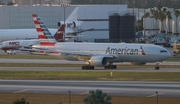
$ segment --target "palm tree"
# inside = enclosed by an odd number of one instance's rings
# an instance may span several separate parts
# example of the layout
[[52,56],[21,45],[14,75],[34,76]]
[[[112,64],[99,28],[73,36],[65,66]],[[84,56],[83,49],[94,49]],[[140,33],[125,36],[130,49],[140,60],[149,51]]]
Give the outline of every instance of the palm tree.
[[166,18],[166,14],[165,16],[166,12],[166,8],[163,8],[163,10],[159,10],[159,12],[158,17],[161,22],[161,32],[164,33],[165,32],[163,23]]
[[151,13],[147,12],[143,15],[143,18],[147,18],[151,15],[149,14]]
[[112,100],[111,96],[109,96],[105,93],[102,92],[102,90],[98,90],[98,88],[95,92],[94,90],[89,91],[89,93],[87,97],[85,98],[84,98],[83,102],[86,104],[112,104],[110,101]]
[[24,98],[20,98],[22,99],[18,99],[11,104],[28,104],[30,103],[25,101],[27,100]]
[[169,12],[168,10],[166,14],[168,21],[168,33],[170,33],[170,21],[172,18],[170,10]]
[[158,28],[158,24],[157,23],[159,22],[157,22],[159,15],[158,17],[159,13],[158,10],[155,10],[153,16],[155,18],[156,22],[156,30]]
[[176,18],[176,34],[178,34],[178,18],[180,15],[180,11],[178,9],[174,9],[174,14]]
[[[146,30],[145,32],[146,26],[146,18],[147,18],[151,15],[149,14],[151,13],[147,12],[143,15],[142,20],[144,17],[144,41],[146,36],[145,35]],[[139,35],[138,36],[139,38]]]

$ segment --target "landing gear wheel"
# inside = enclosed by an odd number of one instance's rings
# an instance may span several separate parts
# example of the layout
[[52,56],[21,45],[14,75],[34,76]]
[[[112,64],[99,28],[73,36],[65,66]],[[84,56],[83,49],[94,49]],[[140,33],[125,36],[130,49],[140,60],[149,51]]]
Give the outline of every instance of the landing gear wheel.
[[88,66],[82,66],[82,70],[94,70],[94,66],[86,65]]
[[82,70],[85,70],[85,66],[82,66]]
[[103,69],[116,69],[118,67],[115,65],[108,65],[103,67],[105,68]]
[[108,69],[108,66],[104,66],[104,69]]
[[113,65],[113,69],[116,69],[118,67],[115,65]]
[[159,70],[159,66],[155,66],[155,70]]

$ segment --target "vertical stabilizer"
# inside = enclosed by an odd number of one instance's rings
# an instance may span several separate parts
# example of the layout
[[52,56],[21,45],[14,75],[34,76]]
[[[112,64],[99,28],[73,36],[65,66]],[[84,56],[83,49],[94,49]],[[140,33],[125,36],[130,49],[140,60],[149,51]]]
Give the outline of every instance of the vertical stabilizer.
[[41,19],[37,14],[32,14],[32,15],[34,22],[35,26],[38,36],[40,43],[40,45],[45,46],[54,46],[56,42],[56,41],[53,37],[52,35],[47,28]]
[[54,35],[54,37],[56,40],[56,41],[60,42],[64,41],[63,38],[64,40],[63,36],[64,37],[63,33],[64,34],[65,25],[63,23],[63,26],[62,24]]
[[72,21],[77,21],[78,16],[77,12],[78,14],[79,7],[76,7],[70,15],[66,20],[66,22],[69,21],[74,22]]

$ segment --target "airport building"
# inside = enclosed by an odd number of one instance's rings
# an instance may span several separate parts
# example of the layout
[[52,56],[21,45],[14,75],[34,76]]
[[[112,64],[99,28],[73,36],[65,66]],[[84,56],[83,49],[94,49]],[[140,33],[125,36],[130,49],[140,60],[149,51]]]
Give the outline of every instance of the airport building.
[[[77,39],[80,40],[89,42],[93,42],[98,39],[105,39],[105,40],[109,39],[109,14],[113,12],[121,13],[127,11],[127,5],[71,5],[63,7],[64,6],[56,5],[18,5],[10,6],[2,5],[4,6],[0,6],[0,29],[22,29],[35,28],[33,22],[33,20],[31,16],[32,13],[37,13],[41,18],[44,22],[48,28],[58,28],[57,22],[61,21],[65,21],[64,20],[64,13],[66,18],[68,17],[75,8],[75,7],[79,6],[78,16],[78,20],[83,22],[83,23],[79,29],[83,29],[94,28],[94,30],[92,31],[85,32],[81,33],[79,38]],[[65,8],[65,13],[64,10]]]
[[128,43],[135,42],[135,33],[136,29],[135,31],[136,17],[134,15],[128,12],[125,12],[120,14],[118,13],[112,13],[109,17],[109,41],[115,43],[124,42]]
[[41,4],[41,0],[13,0],[11,1],[15,4],[22,5],[30,5],[37,4]]

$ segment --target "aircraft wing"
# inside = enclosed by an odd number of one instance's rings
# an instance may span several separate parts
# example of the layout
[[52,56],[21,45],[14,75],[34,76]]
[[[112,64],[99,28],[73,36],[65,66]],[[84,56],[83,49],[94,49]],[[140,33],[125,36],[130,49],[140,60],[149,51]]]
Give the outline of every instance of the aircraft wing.
[[21,51],[25,51],[34,52],[46,53],[48,55],[49,54],[53,54],[51,53],[55,54],[70,55],[74,55],[76,57],[84,57],[89,58],[93,56],[103,56],[107,58],[111,58],[110,59],[118,57],[117,55],[102,54],[94,54],[83,52],[71,52],[59,51],[46,49],[41,48],[43,49],[32,49],[24,48],[20,48]]
[[102,54],[94,54],[83,52],[71,52],[57,51],[61,54],[66,55],[74,55],[76,57],[82,57],[80,56],[91,58],[89,57],[96,56],[103,56],[107,58],[112,58],[110,59],[115,58],[119,57],[116,55]]
[[78,31],[66,33],[66,35],[71,35],[74,34],[72,35],[76,34],[75,35],[79,33],[81,33],[87,31],[91,31],[95,29],[93,28],[88,28],[90,29],[85,29]]
[[48,54],[49,53],[57,53],[57,51],[44,48],[34,48],[36,49],[28,48],[21,48],[18,50],[23,51],[36,52],[44,53]]

